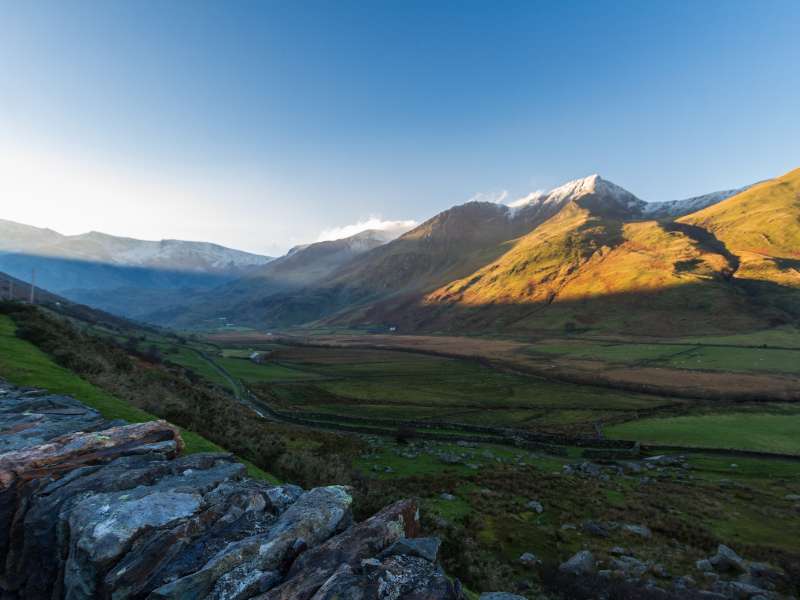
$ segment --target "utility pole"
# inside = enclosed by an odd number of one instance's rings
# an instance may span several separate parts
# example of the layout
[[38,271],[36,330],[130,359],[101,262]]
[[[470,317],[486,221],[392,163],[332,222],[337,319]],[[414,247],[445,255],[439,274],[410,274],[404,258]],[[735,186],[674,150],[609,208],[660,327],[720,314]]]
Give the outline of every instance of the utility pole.
[[35,267],[34,269],[33,267],[31,276],[30,299],[30,304],[35,304],[35,274],[36,276]]

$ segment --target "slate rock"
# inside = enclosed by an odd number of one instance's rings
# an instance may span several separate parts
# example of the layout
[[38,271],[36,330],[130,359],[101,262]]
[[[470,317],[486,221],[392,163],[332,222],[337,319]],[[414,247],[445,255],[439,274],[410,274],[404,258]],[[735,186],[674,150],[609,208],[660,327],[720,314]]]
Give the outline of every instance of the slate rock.
[[439,551],[441,544],[441,540],[437,537],[427,537],[423,538],[403,538],[395,542],[380,554],[378,558],[385,558],[389,556],[402,555],[415,556],[429,561],[433,563],[437,561]]
[[610,533],[608,527],[601,523],[593,521],[585,521],[581,526],[581,530],[585,533],[592,536],[596,537],[605,538],[609,537]]
[[577,553],[558,567],[561,572],[573,575],[588,575],[594,573],[596,566],[594,555],[588,549]]
[[[439,539],[419,537],[419,511],[413,500],[397,501],[363,523],[353,524],[349,490],[339,485],[305,491],[295,485],[276,486],[246,478],[245,467],[225,452],[177,457],[184,445],[176,429],[163,422],[113,426],[73,399],[15,388],[0,381],[0,437],[11,451],[0,454],[0,599],[9,600],[108,598],[114,599],[203,598],[207,600],[283,599],[300,600],[398,598],[405,600],[465,600],[459,582],[449,580],[437,563]],[[31,443],[22,444],[19,432],[29,432]]]
[[727,545],[720,544],[715,555],[708,559],[714,569],[720,572],[725,572],[744,573],[748,570],[746,561]]
[[540,514],[544,512],[544,508],[542,504],[535,500],[531,500],[526,504],[526,508]]

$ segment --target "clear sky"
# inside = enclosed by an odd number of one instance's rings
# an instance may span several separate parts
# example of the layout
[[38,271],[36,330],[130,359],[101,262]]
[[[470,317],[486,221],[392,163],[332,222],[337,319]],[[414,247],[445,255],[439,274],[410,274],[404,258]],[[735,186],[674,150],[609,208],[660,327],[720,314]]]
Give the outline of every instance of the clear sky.
[[76,234],[91,229],[135,237],[201,239],[271,255],[365,221],[421,220],[472,197],[512,199],[596,172],[647,200],[675,199],[746,184],[800,167],[800,1],[654,1],[343,1],[52,1],[0,0],[0,217]]

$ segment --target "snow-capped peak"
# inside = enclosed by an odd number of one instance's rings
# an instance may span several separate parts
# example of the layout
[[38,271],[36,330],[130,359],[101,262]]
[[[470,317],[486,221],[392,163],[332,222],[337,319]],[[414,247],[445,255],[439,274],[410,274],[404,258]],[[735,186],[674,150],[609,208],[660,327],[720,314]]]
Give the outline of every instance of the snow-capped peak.
[[593,174],[586,177],[570,181],[547,192],[537,191],[508,204],[510,211],[509,216],[514,217],[521,211],[529,209],[538,209],[563,205],[572,200],[576,200],[585,196],[592,195],[605,197],[626,208],[635,208],[644,203],[635,196],[623,188],[611,182],[604,179],[599,174]]

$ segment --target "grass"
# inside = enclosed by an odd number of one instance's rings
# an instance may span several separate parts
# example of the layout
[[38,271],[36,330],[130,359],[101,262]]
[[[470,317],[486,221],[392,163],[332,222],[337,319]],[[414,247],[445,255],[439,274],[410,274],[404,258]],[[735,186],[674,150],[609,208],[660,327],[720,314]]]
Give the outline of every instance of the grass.
[[642,409],[654,404],[651,397],[586,386],[553,382],[526,376],[504,373],[471,361],[396,352],[389,360],[371,361],[366,351],[341,351],[350,355],[351,361],[332,364],[322,362],[312,363],[314,356],[310,352],[297,368],[313,368],[314,373],[327,376],[328,380],[315,384],[334,394],[358,400],[382,401],[387,404],[421,404],[431,407],[461,406],[519,408],[546,407],[564,407],[610,409]]
[[249,360],[240,358],[224,358],[215,359],[217,363],[227,370],[233,377],[238,378],[246,382],[267,382],[285,380],[304,380],[317,378],[317,375],[298,370],[270,362],[262,364],[257,364]]
[[609,437],[638,440],[645,443],[695,447],[709,447],[757,451],[800,455],[800,414],[774,414],[731,413],[697,416],[683,416],[668,418],[646,419],[627,423],[607,428],[606,433]]
[[[645,366],[655,366],[682,369],[747,372],[767,372],[800,374],[800,350],[742,347],[727,347],[696,344],[676,344],[604,342],[576,340],[571,342],[542,343],[532,346],[528,351],[534,354],[556,355],[577,359],[599,360],[611,363]],[[788,344],[792,343],[792,333],[771,339],[779,339]],[[738,338],[739,343],[745,342],[746,337]],[[800,335],[793,342],[800,343]],[[718,342],[705,340],[709,344]],[[752,340],[766,338],[757,337]]]
[[[97,410],[107,419],[123,419],[131,423],[151,421],[158,418],[119,399],[88,382],[69,370],[58,365],[46,354],[30,343],[17,337],[15,333],[16,328],[13,322],[8,316],[0,315],[0,376],[16,385],[43,388],[53,393],[72,396],[89,406]],[[185,444],[185,453],[190,454],[204,452],[225,452],[223,448],[191,431],[181,429],[181,436]],[[252,464],[245,462],[250,476],[276,482],[275,478]]]

